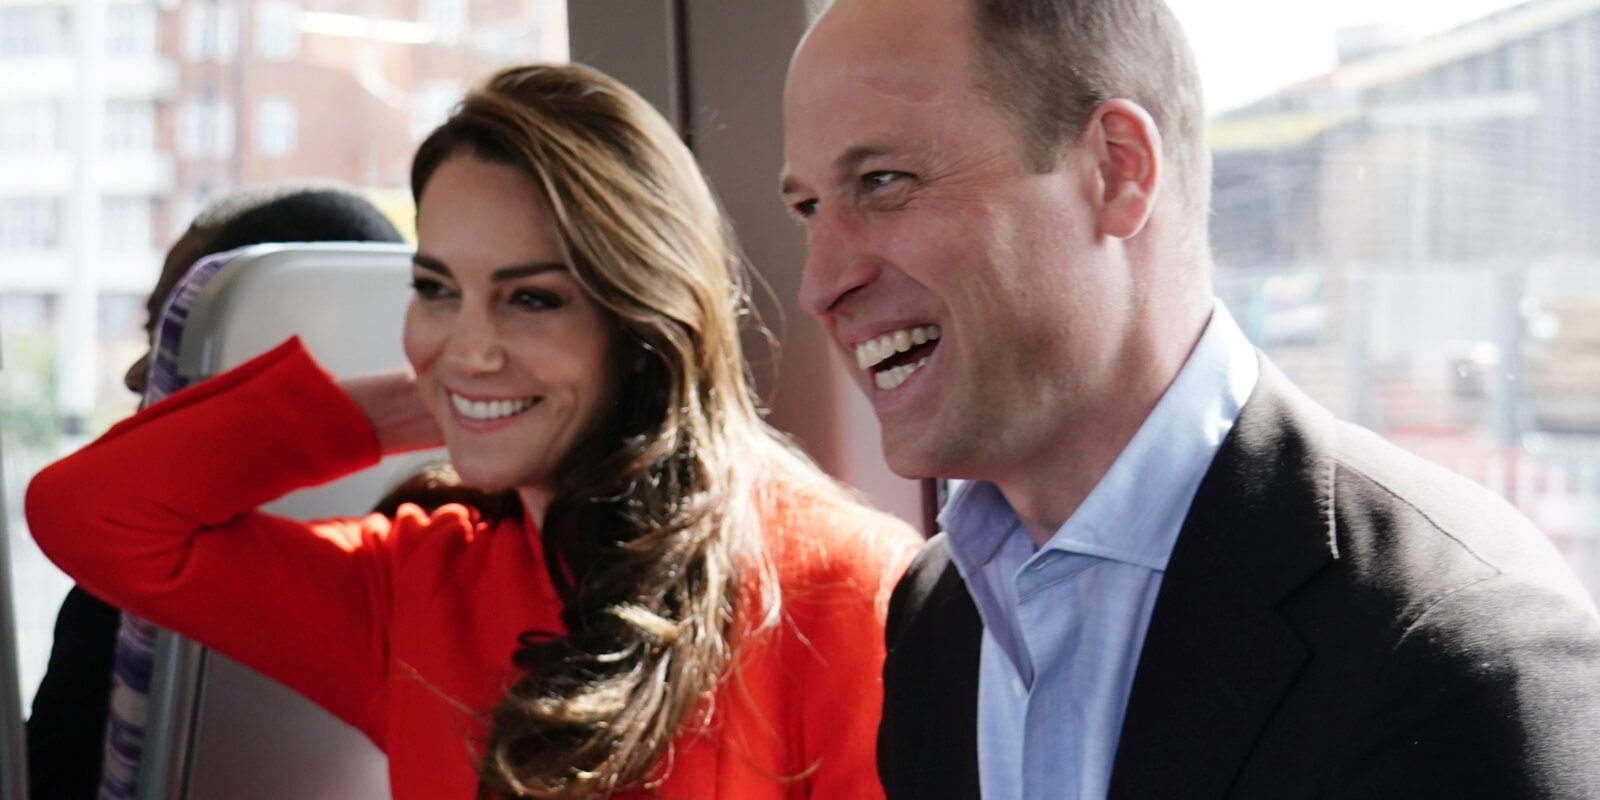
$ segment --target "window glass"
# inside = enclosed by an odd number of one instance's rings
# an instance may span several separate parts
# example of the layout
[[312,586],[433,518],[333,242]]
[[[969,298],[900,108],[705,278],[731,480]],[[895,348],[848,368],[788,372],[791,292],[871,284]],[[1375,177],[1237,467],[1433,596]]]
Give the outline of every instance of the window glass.
[[132,4],[109,5],[106,12],[107,53],[114,57],[150,56],[156,52],[156,8],[143,2],[137,2]]
[[[1173,5],[1193,33],[1211,107],[1210,142],[1215,156],[1212,228],[1217,290],[1250,335],[1277,365],[1331,410],[1501,493],[1548,534],[1592,591],[1600,591],[1600,224],[1600,63],[1600,8],[1585,4],[1488,2],[1292,4],[1179,0]],[[1241,46],[1237,18],[1274,33]]]
[[111,0],[101,6],[105,32],[98,164],[98,254],[87,259],[97,297],[93,352],[57,353],[63,292],[85,280],[73,267],[72,237],[77,131],[73,4],[56,0],[8,0],[0,5],[0,255],[0,439],[21,637],[24,698],[31,698],[49,652],[52,623],[67,582],[33,546],[22,519],[21,491],[36,469],[82,441],[64,436],[54,375],[62,359],[94,363],[96,379],[86,431],[93,436],[133,410],[136,401],[121,385],[122,374],[143,349],[143,296],[154,285],[165,250],[207,203],[239,189],[286,181],[329,180],[349,185],[373,198],[404,231],[413,227],[407,184],[410,153],[468,87],[509,62],[566,59],[566,5],[560,0]]
[[155,145],[155,131],[156,109],[153,102],[142,100],[111,100],[106,103],[103,117],[105,150],[113,151],[149,152]]
[[60,204],[54,197],[20,197],[16,198],[0,198],[0,251],[21,251],[40,250],[59,246],[61,233]]
[[185,103],[179,108],[178,119],[177,155],[190,158],[222,158],[231,155],[234,150],[234,115],[232,103],[215,99],[200,99]]
[[30,153],[55,149],[59,145],[61,104],[48,100],[30,100],[0,105],[0,153]]
[[63,52],[68,46],[67,9],[61,5],[40,3],[36,5],[24,5],[0,7],[0,58],[17,58],[53,55]]
[[221,4],[215,0],[198,0],[198,2],[186,2],[182,7],[183,22],[181,57],[188,62],[211,62],[224,63],[232,59],[236,51],[239,31],[237,11],[234,6]]
[[100,244],[104,251],[118,253],[135,252],[145,256],[152,245],[152,228],[151,199],[143,196],[114,196],[105,198],[102,203],[101,235]]
[[297,112],[293,102],[283,98],[271,98],[260,101],[256,111],[256,149],[258,154],[269,157],[284,157],[292,155],[295,151],[297,142]]
[[300,48],[299,7],[294,3],[269,0],[256,5],[256,54],[262,59],[272,61],[285,61],[297,56]]

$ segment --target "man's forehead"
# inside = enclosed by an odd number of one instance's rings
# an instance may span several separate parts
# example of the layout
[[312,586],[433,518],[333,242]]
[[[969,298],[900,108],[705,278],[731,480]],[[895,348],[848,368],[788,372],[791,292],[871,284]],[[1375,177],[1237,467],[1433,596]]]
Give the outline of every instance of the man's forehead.
[[825,13],[801,43],[791,67],[789,86],[813,82],[825,86],[846,81],[867,89],[909,99],[935,92],[942,86],[964,75],[969,54],[965,3],[960,0],[839,0]]

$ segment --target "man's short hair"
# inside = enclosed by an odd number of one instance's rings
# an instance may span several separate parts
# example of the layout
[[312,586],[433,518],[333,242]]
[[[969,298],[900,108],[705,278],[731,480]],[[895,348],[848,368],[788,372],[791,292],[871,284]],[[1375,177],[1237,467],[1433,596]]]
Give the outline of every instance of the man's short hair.
[[309,184],[243,190],[220,199],[205,208],[192,222],[190,230],[204,239],[204,253],[218,253],[253,244],[300,242],[361,241],[396,243],[404,241],[398,230],[370,201],[353,191],[336,185]]
[[1205,143],[1203,98],[1195,60],[1179,22],[1163,0],[971,0],[974,17],[979,88],[1013,118],[1031,164],[1042,172],[1056,164],[1063,150],[1079,135],[1096,105],[1112,97],[1133,100],[1150,113],[1162,135],[1164,152],[1191,220],[1203,230],[1208,213],[1210,190],[1210,157]]

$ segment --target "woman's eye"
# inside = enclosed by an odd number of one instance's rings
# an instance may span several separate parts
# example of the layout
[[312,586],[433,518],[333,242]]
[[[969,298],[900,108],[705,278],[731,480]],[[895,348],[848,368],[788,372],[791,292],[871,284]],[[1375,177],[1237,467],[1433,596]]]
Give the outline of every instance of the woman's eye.
[[429,278],[420,278],[413,278],[411,285],[417,297],[426,300],[434,300],[443,298],[448,295],[448,290],[442,282]]
[[563,306],[563,301],[559,296],[549,291],[530,289],[519,289],[512,292],[508,301],[513,305],[528,310],[535,311],[552,310]]
[[814,199],[808,199],[793,203],[791,207],[794,214],[801,219],[809,218],[814,215],[818,206],[818,201]]

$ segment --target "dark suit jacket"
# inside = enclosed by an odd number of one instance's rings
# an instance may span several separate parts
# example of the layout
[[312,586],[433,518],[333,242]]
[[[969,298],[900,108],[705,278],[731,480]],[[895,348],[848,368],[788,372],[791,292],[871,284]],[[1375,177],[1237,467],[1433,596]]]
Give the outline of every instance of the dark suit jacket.
[[[1484,489],[1394,448],[1367,431],[1337,421],[1305,397],[1264,359],[1259,383],[1204,479],[1175,545],[1140,658],[1113,769],[1110,797],[1119,799],[1292,798],[1600,798],[1600,617],[1557,553],[1523,517]],[[933,538],[895,591],[889,612],[884,714],[879,741],[879,773],[892,800],[977,798],[976,710],[981,621],[940,537]]]

